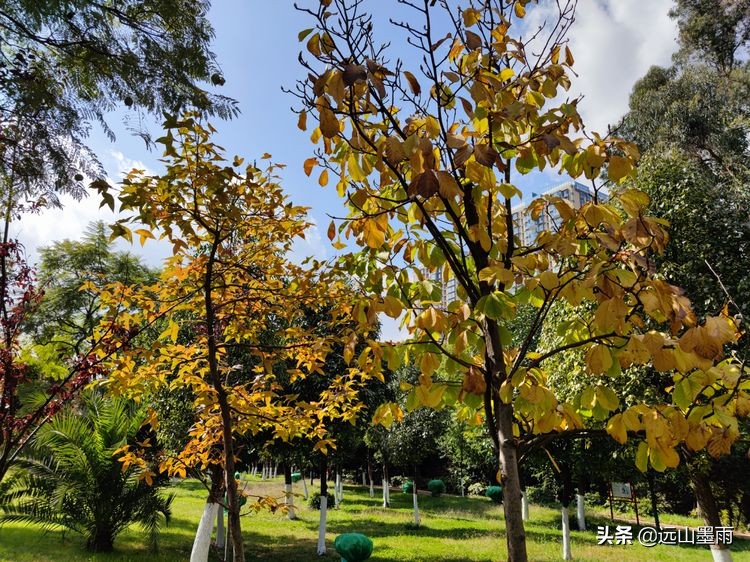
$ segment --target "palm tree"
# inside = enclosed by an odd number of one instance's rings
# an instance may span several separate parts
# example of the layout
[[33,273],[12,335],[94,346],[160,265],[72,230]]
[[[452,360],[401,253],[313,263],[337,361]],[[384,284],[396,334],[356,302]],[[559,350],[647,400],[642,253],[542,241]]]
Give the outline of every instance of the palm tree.
[[115,450],[128,443],[134,443],[145,414],[123,398],[104,398],[94,393],[87,393],[83,398],[82,405],[57,416],[37,433],[25,456],[16,463],[10,491],[0,495],[0,522],[25,522],[38,523],[48,528],[63,527],[80,534],[86,539],[86,548],[93,551],[111,551],[116,536],[132,523],[140,523],[148,535],[154,549],[162,517],[169,523],[173,495],[163,496],[158,493],[158,488],[167,484],[166,480],[145,481],[145,468],[134,463],[126,466],[119,462]]

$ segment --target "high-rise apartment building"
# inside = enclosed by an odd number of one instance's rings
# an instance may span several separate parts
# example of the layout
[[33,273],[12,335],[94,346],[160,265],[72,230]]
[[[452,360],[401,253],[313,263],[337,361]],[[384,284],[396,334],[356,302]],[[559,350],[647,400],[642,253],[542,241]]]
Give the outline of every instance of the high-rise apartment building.
[[[521,204],[512,209],[515,233],[522,245],[531,245],[539,233],[546,230],[554,231],[560,218],[555,207],[550,206],[547,212],[540,214],[536,220],[526,213],[527,205]],[[571,204],[573,208],[577,209],[592,200],[594,195],[592,190],[586,186],[576,182],[565,182],[546,191],[541,195],[546,196],[550,195],[559,197]]]
[[[522,245],[532,245],[539,233],[546,230],[555,230],[560,217],[555,207],[550,206],[547,212],[543,213],[535,220],[526,212],[528,205],[520,204],[512,209],[513,219],[515,226],[515,234]],[[580,183],[571,181],[556,186],[544,192],[542,196],[552,195],[560,198],[568,202],[576,209],[593,200],[594,194],[592,189]],[[425,277],[442,285],[442,306],[446,307],[448,303],[455,301],[457,297],[457,281],[452,275],[444,282],[441,270],[431,272],[423,270]],[[533,199],[538,198],[535,193]]]

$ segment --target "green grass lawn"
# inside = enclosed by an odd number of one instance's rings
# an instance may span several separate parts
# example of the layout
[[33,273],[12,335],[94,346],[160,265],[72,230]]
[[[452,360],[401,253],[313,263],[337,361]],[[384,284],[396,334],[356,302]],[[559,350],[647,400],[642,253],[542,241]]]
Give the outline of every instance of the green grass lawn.
[[[411,496],[392,491],[393,508],[383,509],[379,497],[370,499],[365,487],[347,486],[342,509],[329,511],[328,538],[329,553],[321,559],[340,560],[332,548],[333,539],[342,532],[357,531],[370,536],[375,544],[372,561],[463,561],[486,562],[505,560],[504,527],[501,507],[484,498],[439,497],[420,496],[422,528],[412,529]],[[193,536],[205,499],[205,491],[197,482],[187,481],[176,487],[172,524],[162,532],[159,554],[149,553],[137,527],[126,532],[115,542],[116,552],[111,554],[91,554],[84,551],[80,537],[56,531],[44,532],[35,527],[11,524],[0,527],[0,561],[23,562],[114,561],[151,562],[188,561]],[[260,513],[243,516],[243,526],[247,548],[247,560],[258,561],[308,562],[319,559],[315,554],[318,512],[301,505],[298,521],[289,521],[281,514]],[[572,532],[572,552],[575,560],[597,561],[710,561],[710,555],[705,547],[659,545],[649,549],[638,544],[623,546],[597,546],[596,541],[596,525],[612,524],[602,511],[588,520],[590,532]],[[561,559],[561,539],[559,511],[532,505],[531,518],[526,527],[530,561],[553,561]],[[281,494],[282,482],[279,478],[271,483],[254,480],[250,483],[253,493]],[[737,540],[732,548],[735,561],[750,561],[750,541]],[[675,520],[664,514],[662,523],[690,523],[684,518]],[[692,520],[692,526],[700,525],[700,521]],[[652,522],[648,519],[642,519],[644,525]]]

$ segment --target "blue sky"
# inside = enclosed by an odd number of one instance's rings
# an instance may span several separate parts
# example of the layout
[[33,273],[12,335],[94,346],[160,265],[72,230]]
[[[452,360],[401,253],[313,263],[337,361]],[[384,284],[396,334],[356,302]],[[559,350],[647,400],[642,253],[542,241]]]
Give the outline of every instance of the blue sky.
[[[283,173],[283,185],[294,202],[311,208],[310,216],[321,228],[309,232],[308,241],[297,250],[323,257],[333,254],[324,233],[329,221],[328,215],[342,215],[344,207],[332,187],[319,188],[315,177],[307,178],[302,171],[302,162],[314,152],[308,134],[297,130],[296,117],[290,110],[296,99],[281,91],[282,86],[292,87],[303,74],[296,57],[303,46],[297,40],[297,32],[312,25],[306,15],[295,10],[290,0],[215,0],[210,15],[216,34],[213,48],[227,82],[219,91],[238,100],[242,114],[230,122],[213,122],[219,132],[216,140],[230,155],[238,154],[252,160],[269,151],[275,161],[288,165]],[[668,64],[674,48],[675,24],[666,16],[671,0],[580,0],[576,24],[570,38],[579,78],[575,80],[571,94],[585,93],[581,112],[594,130],[602,130],[626,111],[628,94],[633,84],[653,64]],[[64,238],[78,238],[89,221],[96,219],[111,220],[113,215],[98,210],[98,202],[90,198],[80,203],[67,200],[65,209],[27,218],[15,227],[33,261],[36,247]],[[159,172],[158,153],[148,151],[141,140],[128,134],[113,115],[112,122],[118,132],[117,141],[111,144],[98,130],[93,132],[90,143],[100,157],[112,179],[117,180],[132,166],[144,166],[155,172]],[[402,35],[387,24],[388,17],[399,12],[394,0],[369,0],[365,4],[374,11],[376,28],[383,40],[392,42],[392,50],[399,56],[405,52]],[[532,191],[542,191],[564,179],[552,174],[544,173],[518,179],[528,198]],[[166,253],[164,247],[132,248],[154,264]],[[317,0],[299,0],[304,4],[315,4]],[[156,120],[152,132],[159,133]]]

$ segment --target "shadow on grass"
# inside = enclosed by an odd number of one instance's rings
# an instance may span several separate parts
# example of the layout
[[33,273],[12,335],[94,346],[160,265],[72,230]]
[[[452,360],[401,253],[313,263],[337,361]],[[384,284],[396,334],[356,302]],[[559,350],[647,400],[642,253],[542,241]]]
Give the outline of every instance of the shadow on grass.
[[[372,538],[381,537],[406,536],[414,536],[436,538],[447,540],[466,540],[475,539],[487,536],[497,536],[497,530],[488,530],[478,529],[474,526],[454,526],[447,529],[443,528],[433,528],[427,523],[417,528],[406,522],[386,522],[372,518],[363,518],[355,521],[332,521],[328,526],[328,531],[337,535],[350,532],[357,532],[362,533]],[[317,530],[317,524],[307,526],[312,530]]]
[[[138,561],[154,561],[183,560],[188,552],[191,544],[186,544],[186,534],[179,529],[189,527],[189,522],[175,521],[179,527],[164,528],[160,534],[158,555],[149,550],[147,536],[138,525],[131,526],[116,538],[113,551],[96,553],[86,550],[84,537],[76,533],[58,528],[45,530],[36,525],[17,525],[0,528],[0,560],[15,560],[17,556],[25,560],[66,561],[95,561],[112,560],[133,562]],[[4,553],[10,554],[11,558],[3,558]]]
[[[316,553],[317,542],[314,538],[304,539],[291,535],[276,534],[272,537],[273,543],[269,542],[269,536],[250,532],[244,532],[246,539],[246,562],[266,562],[270,560],[277,560],[287,562],[309,562],[313,560],[341,560],[340,556],[336,552],[332,545],[328,542],[326,555],[318,557]],[[378,535],[370,534],[375,544],[373,554],[369,560],[373,562],[394,560],[388,553],[388,545],[378,542]],[[491,558],[479,561],[475,558],[468,558],[462,555],[445,554],[440,556],[440,561],[451,562],[492,562]],[[416,552],[408,560],[415,562],[435,562],[434,555],[422,555]]]
[[[419,509],[426,512],[432,511],[439,512],[453,511],[458,513],[463,512],[484,518],[490,515],[501,517],[502,506],[493,502],[487,498],[475,497],[445,496],[435,497],[419,494]],[[347,488],[354,497],[357,505],[367,508],[382,508],[382,496],[377,496],[380,490],[376,490],[376,497],[370,498],[366,488],[362,487],[346,486],[345,491],[343,508],[347,509]],[[412,509],[412,494],[405,494],[391,490],[391,508],[400,509]]]

